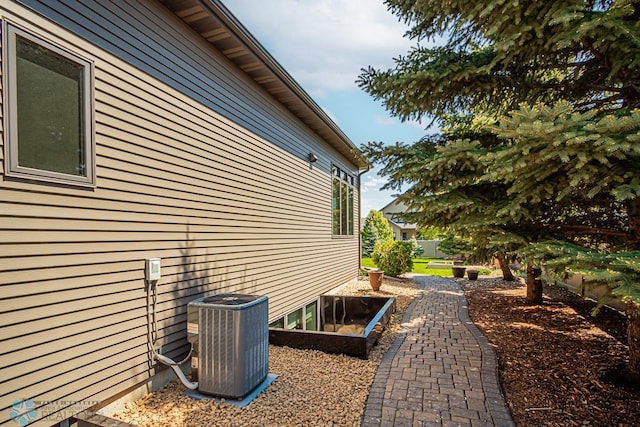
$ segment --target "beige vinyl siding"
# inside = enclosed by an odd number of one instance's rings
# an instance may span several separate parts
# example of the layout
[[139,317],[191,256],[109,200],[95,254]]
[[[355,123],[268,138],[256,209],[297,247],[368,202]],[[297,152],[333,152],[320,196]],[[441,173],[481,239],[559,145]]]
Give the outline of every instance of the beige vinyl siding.
[[206,41],[195,45],[184,37],[200,37],[175,16],[154,6],[152,1],[121,0],[117,2],[59,0],[55,1],[22,0],[22,2],[81,35],[97,45],[205,105],[214,107],[217,112],[257,134],[301,157],[307,154],[298,138],[308,139],[310,135],[290,120],[282,121],[282,110],[276,115],[271,97],[264,92],[255,90],[256,84],[245,76],[237,74],[241,71],[219,53],[213,52],[217,56],[212,60],[212,51]]
[[[96,189],[90,189],[4,178],[0,184],[0,414],[0,425],[13,425],[8,410],[16,399],[29,398],[38,401],[102,401],[135,385],[156,371],[148,368],[144,258],[162,257],[162,275],[158,289],[159,340],[164,352],[175,359],[186,354],[186,303],[205,294],[230,291],[269,295],[270,320],[306,302],[311,298],[357,276],[358,238],[331,238],[331,162],[357,175],[356,168],[338,154],[238,70],[167,11],[155,2],[63,2],[26,2],[37,11],[51,15],[56,24],[14,3],[4,3],[3,17],[95,62]],[[312,150],[320,160],[311,167],[304,157]]]

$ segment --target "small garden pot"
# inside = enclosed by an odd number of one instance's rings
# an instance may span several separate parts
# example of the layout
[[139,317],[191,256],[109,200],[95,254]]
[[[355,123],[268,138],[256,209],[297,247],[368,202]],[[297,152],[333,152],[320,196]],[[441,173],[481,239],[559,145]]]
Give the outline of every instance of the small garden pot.
[[453,276],[457,278],[463,278],[465,273],[466,267],[454,266],[453,265],[452,270]]
[[477,270],[467,270],[467,275],[469,280],[477,280],[478,278],[479,271]]
[[375,291],[379,290],[382,284],[384,273],[384,271],[380,270],[369,270],[368,273],[371,288]]

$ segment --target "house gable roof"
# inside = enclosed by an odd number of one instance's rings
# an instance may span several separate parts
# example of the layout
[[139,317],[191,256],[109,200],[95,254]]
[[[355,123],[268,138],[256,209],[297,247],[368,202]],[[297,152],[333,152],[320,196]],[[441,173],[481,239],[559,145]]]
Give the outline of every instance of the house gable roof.
[[224,5],[220,0],[159,0],[163,4],[223,54],[309,127],[360,169],[367,169],[370,165],[358,148],[301,87]]
[[406,205],[398,200],[397,197],[390,202],[382,208],[379,210],[384,213],[391,207],[396,207],[397,209],[391,212],[405,212],[407,209]]
[[387,220],[387,221],[391,223],[397,227],[404,230],[414,230],[418,228],[415,224],[407,223],[396,221],[395,214],[399,213],[403,213],[407,211],[407,206],[396,198],[382,208],[380,211]]
[[414,224],[402,223],[396,222],[388,218],[387,217],[387,221],[395,226],[401,230],[417,230],[417,226]]

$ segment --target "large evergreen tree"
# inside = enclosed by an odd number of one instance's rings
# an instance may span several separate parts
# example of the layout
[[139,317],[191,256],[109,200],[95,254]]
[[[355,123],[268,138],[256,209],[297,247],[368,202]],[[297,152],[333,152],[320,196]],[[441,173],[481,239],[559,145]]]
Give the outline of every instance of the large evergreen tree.
[[[432,118],[444,127],[442,134],[413,144],[388,147],[373,143],[364,148],[375,160],[385,162],[390,187],[409,187],[402,200],[414,211],[412,221],[420,224],[439,225],[421,220],[440,218],[456,231],[466,230],[476,243],[497,252],[517,250],[541,262],[602,279],[602,259],[609,257],[626,260],[609,265],[611,287],[628,297],[629,320],[639,319],[640,274],[628,265],[640,262],[640,135],[640,85],[640,1],[618,0],[564,0],[503,2],[479,1],[387,0],[388,8],[411,27],[408,34],[418,40],[445,37],[447,43],[436,48],[416,47],[405,56],[397,58],[395,67],[388,70],[365,69],[358,80],[361,87],[401,119]],[[542,302],[532,263],[528,267],[529,301]],[[640,373],[640,354],[631,354],[631,369]],[[630,327],[630,342],[638,342]]]

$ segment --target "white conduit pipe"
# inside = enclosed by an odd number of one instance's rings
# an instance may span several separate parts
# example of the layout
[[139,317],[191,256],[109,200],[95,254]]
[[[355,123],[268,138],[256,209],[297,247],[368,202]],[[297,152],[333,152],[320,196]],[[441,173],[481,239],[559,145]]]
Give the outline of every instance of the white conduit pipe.
[[[158,353],[155,348],[155,341],[152,336],[152,329],[155,333],[157,329],[157,322],[155,308],[156,308],[157,288],[156,283],[148,283],[148,290],[152,292],[152,296],[147,295],[147,305],[148,341],[154,358],[163,364],[171,367],[184,386],[192,390],[196,390],[198,387],[198,382],[190,382],[180,368],[179,365],[186,362],[191,356],[193,349],[193,343],[188,354],[181,362],[176,362],[168,357]],[[149,298],[152,300],[152,306],[153,310],[150,310]]]
[[198,387],[198,382],[189,382],[182,370],[180,368],[178,364],[171,359],[163,355],[159,354],[154,351],[154,357],[162,363],[171,367],[184,386],[192,390],[196,390]]

